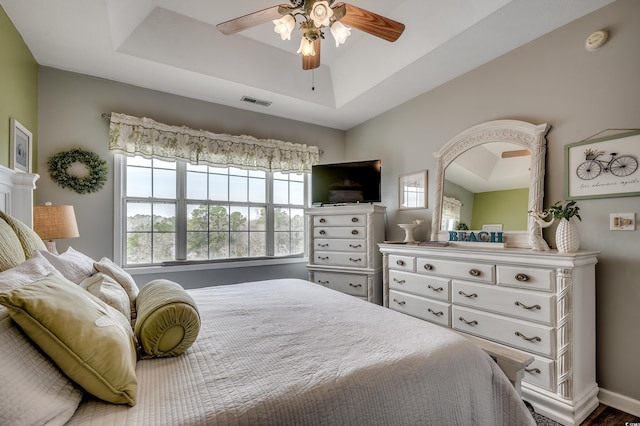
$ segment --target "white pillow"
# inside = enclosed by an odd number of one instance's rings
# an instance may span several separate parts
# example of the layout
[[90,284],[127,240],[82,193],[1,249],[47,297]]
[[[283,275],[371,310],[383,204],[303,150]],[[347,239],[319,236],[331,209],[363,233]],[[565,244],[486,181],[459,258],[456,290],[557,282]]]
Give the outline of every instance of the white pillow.
[[0,316],[0,363],[0,424],[5,425],[63,425],[72,417],[82,398],[82,391],[66,377],[48,357],[38,350],[11,319],[5,310]]
[[57,272],[56,268],[39,252],[37,250],[28,260],[10,269],[0,272],[0,292],[7,291],[32,282],[53,272]]
[[80,283],[80,287],[84,288],[90,293],[97,297],[108,305],[123,313],[131,321],[130,302],[129,297],[123,287],[119,284],[111,277],[99,272],[87,278]]
[[78,284],[88,277],[95,273],[94,264],[95,260],[75,250],[71,246],[63,253],[58,256],[47,251],[41,251],[42,255],[66,278],[74,283]]
[[136,314],[136,307],[135,302],[139,292],[139,289],[132,276],[125,271],[110,259],[105,257],[102,257],[99,262],[93,263],[96,270],[112,278],[124,288],[128,295],[130,300],[130,313],[129,317],[135,322]]

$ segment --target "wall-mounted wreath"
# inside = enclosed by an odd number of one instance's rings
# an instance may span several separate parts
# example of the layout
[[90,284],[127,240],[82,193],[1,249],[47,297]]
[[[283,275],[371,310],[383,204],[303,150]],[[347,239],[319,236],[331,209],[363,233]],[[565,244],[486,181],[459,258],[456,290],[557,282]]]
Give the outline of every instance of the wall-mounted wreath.
[[[107,179],[108,171],[107,162],[95,153],[76,148],[67,151],[61,152],[49,158],[48,163],[48,168],[51,179],[63,188],[68,188],[80,194],[91,193],[96,192],[103,187]],[[80,176],[69,173],[69,168],[75,163],[79,163],[85,166],[88,172],[86,175]]]

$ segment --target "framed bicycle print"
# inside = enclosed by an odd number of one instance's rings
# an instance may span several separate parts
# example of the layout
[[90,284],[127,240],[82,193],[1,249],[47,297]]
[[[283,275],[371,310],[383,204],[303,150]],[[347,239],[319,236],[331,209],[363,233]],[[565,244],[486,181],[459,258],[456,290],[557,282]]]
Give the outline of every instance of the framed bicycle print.
[[565,187],[566,191],[566,199],[579,199],[636,196],[640,195],[640,172],[639,168],[640,154],[640,131],[633,131],[596,139],[592,139],[565,145],[566,177]]

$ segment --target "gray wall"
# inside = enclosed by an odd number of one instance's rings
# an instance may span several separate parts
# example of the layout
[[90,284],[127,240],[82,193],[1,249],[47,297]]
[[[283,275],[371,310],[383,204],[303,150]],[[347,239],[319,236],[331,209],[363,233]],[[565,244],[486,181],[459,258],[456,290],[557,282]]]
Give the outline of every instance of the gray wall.
[[[261,138],[270,138],[319,146],[324,152],[320,160],[326,162],[341,161],[344,157],[344,132],[342,131],[213,104],[45,67],[41,67],[39,73],[38,114],[40,135],[37,166],[40,175],[35,204],[43,204],[47,201],[57,204],[72,204],[75,208],[80,235],[77,239],[57,241],[60,252],[70,245],[93,258],[113,257],[113,157],[108,151],[108,122],[101,118],[101,113],[119,112],[142,117],[149,117],[163,123],[238,135],[246,134]],[[46,164],[49,156],[74,147],[79,147],[96,152],[107,161],[110,170],[108,183],[97,193],[83,195],[58,187],[48,176]],[[274,267],[247,267],[173,274],[168,277],[178,280],[186,287],[228,283],[275,277],[306,277],[304,263]],[[159,275],[144,275],[137,279],[142,284]]]
[[[397,178],[400,174],[423,169],[435,170],[434,152],[451,138],[472,125],[495,119],[517,119],[535,123],[549,123],[552,127],[548,137],[547,170],[545,188],[545,207],[564,198],[564,145],[581,140],[608,128],[640,128],[640,2],[636,0],[620,0],[608,6],[487,64],[430,92],[426,93],[347,132],[347,158],[378,157],[382,159],[384,177],[383,202],[388,208],[388,239],[400,239],[402,232],[395,224],[418,218],[431,220],[432,210],[397,211]],[[580,200],[582,220],[578,225],[582,241],[581,248],[600,251],[597,276],[597,380],[602,389],[633,399],[636,409],[640,403],[640,295],[640,231],[624,232],[609,231],[609,213],[640,212],[640,197]],[[589,53],[583,46],[588,35],[601,28],[610,29],[610,39],[601,49]],[[546,241],[553,242],[552,230],[547,230]],[[434,187],[432,181],[429,186],[431,199]]]

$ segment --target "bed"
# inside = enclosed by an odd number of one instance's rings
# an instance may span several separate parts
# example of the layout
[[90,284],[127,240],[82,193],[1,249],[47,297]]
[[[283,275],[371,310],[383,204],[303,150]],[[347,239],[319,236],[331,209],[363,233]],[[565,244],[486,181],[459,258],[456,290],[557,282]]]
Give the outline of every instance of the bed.
[[[533,419],[508,379],[487,354],[461,336],[442,328],[303,280],[283,279],[186,290],[185,295],[197,305],[199,328],[196,340],[179,356],[135,360],[135,404],[109,403],[85,391],[56,368],[56,363],[34,345],[0,305],[0,347],[6,348],[10,339],[19,350],[1,349],[0,384],[1,424],[21,424],[17,405],[31,403],[40,395],[37,411],[46,412],[37,419],[40,424],[99,425],[412,425],[422,424],[535,425]],[[15,190],[15,175],[4,173],[10,178],[0,179],[0,209],[26,224],[30,222],[30,206],[9,209],[31,199],[28,191]],[[38,369],[60,376],[57,381],[65,381],[55,392],[35,386],[41,375]],[[43,270],[42,275],[52,276],[58,273]],[[32,284],[28,283],[10,287],[25,288]],[[6,400],[12,400],[15,406],[7,407]],[[59,272],[66,276],[69,270]]]

